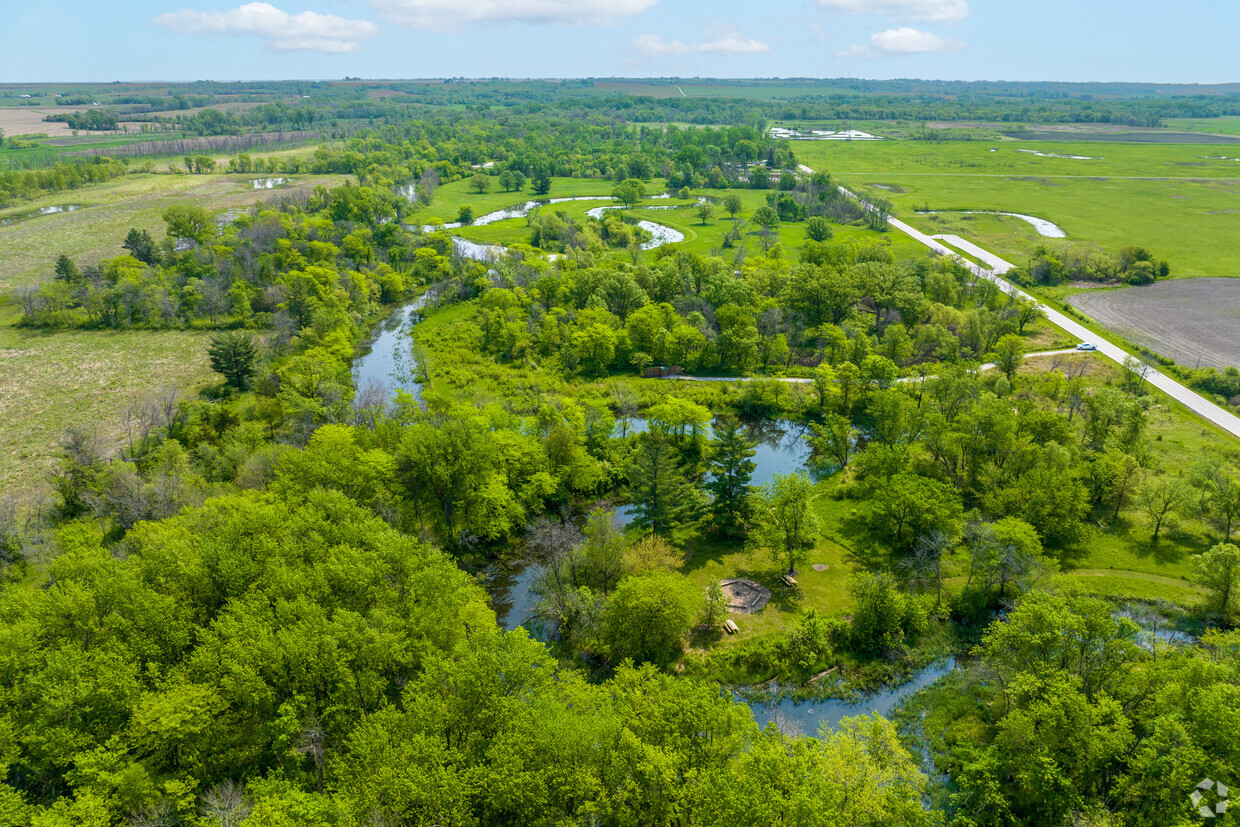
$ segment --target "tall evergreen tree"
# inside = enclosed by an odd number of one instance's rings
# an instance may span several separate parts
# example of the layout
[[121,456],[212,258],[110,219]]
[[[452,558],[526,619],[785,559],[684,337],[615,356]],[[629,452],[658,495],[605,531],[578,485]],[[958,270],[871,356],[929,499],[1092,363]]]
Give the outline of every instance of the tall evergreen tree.
[[155,243],[148,231],[131,228],[122,245],[136,259],[147,264],[154,263],[156,256]]
[[229,332],[215,335],[211,338],[208,348],[208,356],[213,370],[224,376],[227,384],[239,390],[243,390],[247,387],[256,367],[258,352],[253,338],[241,332]]
[[754,447],[746,438],[737,420],[730,417],[721,420],[710,443],[709,480],[705,485],[712,497],[710,509],[714,524],[728,536],[743,534],[750,515],[751,478],[757,465],[750,459],[755,453]]
[[640,528],[648,529],[653,533],[666,532],[695,515],[701,497],[689,479],[681,458],[671,438],[661,430],[654,429],[639,438],[638,445],[629,462],[627,473],[630,499],[636,511],[632,524]]

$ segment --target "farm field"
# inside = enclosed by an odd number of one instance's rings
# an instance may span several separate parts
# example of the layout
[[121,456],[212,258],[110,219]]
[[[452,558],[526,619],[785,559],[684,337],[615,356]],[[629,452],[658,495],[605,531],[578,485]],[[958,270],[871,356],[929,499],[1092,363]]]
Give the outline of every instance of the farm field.
[[[26,135],[45,134],[49,136],[68,136],[73,134],[73,130],[65,122],[51,122],[43,121],[46,115],[53,113],[62,115],[82,111],[82,108],[62,107],[39,108],[23,106],[0,106],[0,128],[5,136],[14,137]],[[113,134],[111,133],[89,133],[93,134]]]
[[277,191],[255,190],[249,182],[260,175],[205,175],[132,174],[98,186],[53,194],[0,211],[0,221],[46,207],[80,205],[81,209],[20,220],[0,228],[0,292],[46,280],[58,255],[63,253],[78,260],[79,266],[124,253],[120,243],[130,228],[146,229],[157,238],[164,236],[165,226],[162,217],[164,210],[176,204],[195,204],[213,212],[243,207],[304,188],[320,185],[333,186],[342,183],[345,176],[297,176],[291,184]]
[[1205,156],[1240,154],[1194,145],[1113,144],[1009,141],[940,143],[884,142],[796,142],[797,160],[815,169],[825,169],[859,194],[890,199],[897,215],[924,232],[946,232],[915,212],[919,210],[1000,210],[1028,214],[1054,222],[1068,233],[1065,241],[1042,238],[1020,219],[1003,218],[971,225],[975,242],[1017,263],[1038,244],[1072,243],[1113,252],[1126,244],[1140,244],[1171,263],[1173,276],[1240,276],[1240,250],[1230,240],[1240,236],[1240,161]]
[[1157,284],[1121,289],[1086,290],[1066,295],[1066,301],[1089,316],[1098,323],[1133,342],[1168,357],[1187,367],[1208,366],[1220,368],[1240,365],[1240,342],[1235,335],[1240,328],[1240,283],[1232,279],[1201,279],[1165,281]]

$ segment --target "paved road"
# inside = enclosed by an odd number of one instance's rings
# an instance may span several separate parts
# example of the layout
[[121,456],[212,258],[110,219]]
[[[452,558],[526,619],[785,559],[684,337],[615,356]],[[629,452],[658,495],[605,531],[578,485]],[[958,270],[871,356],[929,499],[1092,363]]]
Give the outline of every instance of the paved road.
[[[1097,352],[1122,365],[1131,357],[1124,350],[1100,337],[1067,316],[1043,304],[999,277],[1015,267],[1010,263],[957,236],[943,236],[960,249],[988,263],[994,270],[987,270],[962,259],[963,263],[977,275],[994,281],[1003,291],[1032,301],[1044,312],[1048,321],[1083,341],[1093,342],[1097,347]],[[1195,413],[1235,436],[1240,437],[1240,419],[1152,367],[1146,367],[1144,377],[1147,382],[1183,404]],[[955,252],[936,239],[917,230],[896,218],[889,218],[889,224],[925,245],[945,255],[956,256]],[[868,207],[868,203],[841,186],[841,191]]]

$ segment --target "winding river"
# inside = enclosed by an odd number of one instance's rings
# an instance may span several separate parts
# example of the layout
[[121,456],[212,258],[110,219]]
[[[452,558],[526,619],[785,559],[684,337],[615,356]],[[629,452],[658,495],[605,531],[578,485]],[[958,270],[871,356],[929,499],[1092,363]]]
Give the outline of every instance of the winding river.
[[[469,226],[485,226],[499,221],[526,217],[537,208],[560,203],[583,201],[612,201],[609,196],[578,196],[530,200],[519,205],[487,213],[473,220]],[[641,249],[649,250],[671,243],[676,243],[684,240],[686,235],[673,228],[650,220],[639,220],[636,225],[651,235],[651,239],[641,245]],[[457,253],[463,257],[490,262],[502,254],[502,245],[485,244],[454,236],[453,240]],[[436,225],[420,225],[423,232],[460,229],[464,226],[459,221]],[[587,211],[588,216],[600,218],[604,210],[623,208],[617,204],[609,204]],[[653,210],[677,209],[677,206],[643,207]],[[407,229],[414,229],[419,225],[405,225]],[[661,198],[666,196],[658,195],[652,198]]]

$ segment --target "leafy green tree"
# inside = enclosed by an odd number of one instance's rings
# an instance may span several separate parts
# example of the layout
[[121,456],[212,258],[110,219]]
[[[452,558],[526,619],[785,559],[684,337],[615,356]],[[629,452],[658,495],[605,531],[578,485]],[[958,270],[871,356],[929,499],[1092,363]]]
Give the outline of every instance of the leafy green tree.
[[811,216],[806,223],[806,236],[810,239],[816,242],[825,242],[829,240],[833,237],[833,230],[827,218],[820,216]]
[[209,237],[213,225],[209,216],[203,208],[192,205],[175,205],[166,209],[163,214],[163,219],[167,226],[167,235],[174,239],[189,239],[203,245]]
[[753,213],[752,221],[766,231],[772,231],[780,226],[780,220],[779,215],[774,209],[766,205],[758,207]]
[[743,206],[742,198],[735,193],[729,193],[723,198],[722,205],[725,210],[734,221],[736,217],[742,210]]
[[837,379],[835,372],[829,363],[824,361],[814,369],[813,377],[813,387],[818,403],[818,414],[821,416],[825,415],[828,408],[833,406],[838,396]]
[[851,644],[856,651],[870,657],[886,656],[907,643],[912,643],[925,627],[927,618],[918,603],[900,592],[889,575],[868,573],[855,576],[849,581],[849,592],[854,602],[851,636]]
[[531,180],[534,194],[539,195],[547,195],[553,184],[550,165],[544,161],[540,161],[533,166]]
[[1012,302],[1014,303],[1018,334],[1023,334],[1026,326],[1045,317],[1045,312],[1036,302],[1017,296],[1013,295]]
[[755,515],[763,543],[769,547],[777,557],[786,561],[789,574],[795,575],[797,566],[813,546],[820,529],[820,521],[812,506],[812,485],[807,475],[801,472],[790,474],[776,474],[770,484],[763,486],[755,504]]
[[1232,607],[1234,594],[1240,589],[1240,547],[1230,543],[1221,543],[1214,546],[1209,550],[1195,557],[1195,581],[1208,591],[1207,607],[1210,612],[1228,622],[1234,613]]
[[629,659],[636,663],[650,663],[663,669],[670,669],[683,654],[685,636],[691,627],[703,601],[701,596],[684,578],[677,575],[656,573],[623,579],[611,599],[604,614],[604,638],[614,663]]
[[472,206],[466,205],[462,205],[459,210],[457,218],[457,223],[464,225],[469,225],[473,223],[474,219],[474,212]]
[[1024,341],[1019,335],[1009,334],[1000,338],[994,347],[994,354],[997,366],[1009,382],[1014,381],[1015,375],[1023,361],[1025,352]]
[[[902,745],[895,725],[880,716],[845,717],[835,729],[823,725],[819,738],[788,739],[768,728],[734,762],[707,770],[694,816],[703,824],[715,826],[742,824],[794,824],[809,827],[852,825],[859,827],[927,827],[936,817],[915,804],[927,784],[915,760]],[[782,779],[773,785],[769,779]]]
[[707,221],[714,218],[716,214],[716,209],[715,205],[705,201],[698,204],[695,211],[702,224],[705,225]]
[[858,432],[847,418],[838,414],[828,414],[822,423],[812,423],[813,436],[811,438],[811,445],[816,453],[827,456],[841,468],[846,467],[853,451]]
[[684,559],[684,555],[678,551],[664,538],[657,535],[647,535],[625,550],[623,557],[623,570],[626,575],[640,575],[655,572],[670,572],[680,567]]
[[727,618],[728,606],[728,600],[722,588],[720,581],[712,580],[706,588],[704,605],[701,613],[700,626],[712,633],[718,633],[722,628],[724,622]]
[[1162,528],[1169,520],[1173,520],[1191,501],[1191,488],[1180,478],[1162,474],[1149,480],[1138,489],[1137,500],[1140,507],[1145,514],[1153,530],[1152,541],[1158,542]]
[[626,549],[623,528],[616,518],[614,511],[601,508],[591,509],[586,522],[582,552],[585,565],[588,571],[589,583],[606,596],[614,589],[623,572]]
[[644,184],[639,179],[629,178],[618,184],[612,190],[612,197],[619,201],[627,207],[631,208],[642,200],[646,195]]
[[878,534],[888,536],[899,551],[911,551],[917,538],[936,530],[949,534],[956,532],[962,509],[960,497],[952,487],[940,481],[905,472],[895,474],[889,481],[877,487],[871,502],[871,525]]
[[736,536],[743,533],[751,512],[751,481],[756,465],[751,459],[755,452],[754,446],[748,441],[740,425],[734,418],[728,417],[719,421],[709,447],[710,462],[708,466],[709,480],[704,484],[712,497],[710,508],[713,524],[726,535]]
[[1230,537],[1235,523],[1240,517],[1240,481],[1237,477],[1233,468],[1219,464],[1210,464],[1195,475],[1194,484],[1202,491],[1204,508],[1207,518],[1222,530],[1224,543],[1230,542]]
[[484,173],[476,173],[470,180],[470,188],[474,191],[481,195],[491,190],[492,182],[491,176]]
[[239,332],[226,332],[213,335],[208,344],[208,357],[213,370],[223,376],[227,385],[238,390],[246,390],[256,369],[258,358],[257,346],[253,338],[247,334]]

